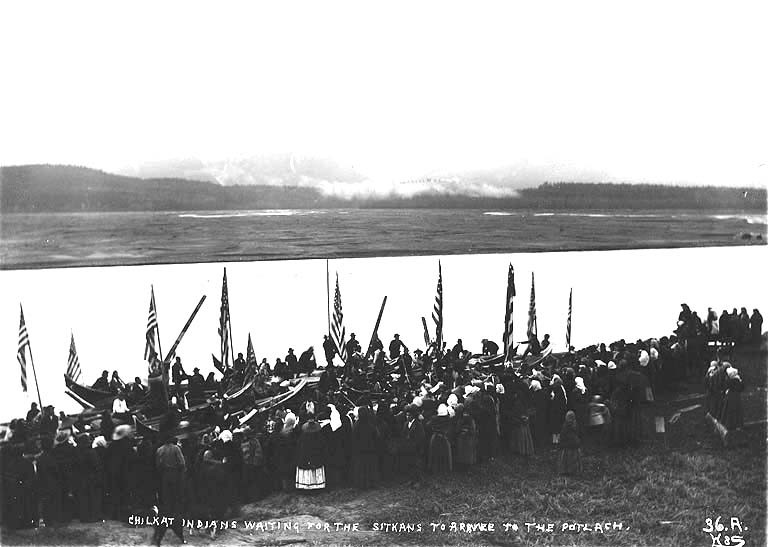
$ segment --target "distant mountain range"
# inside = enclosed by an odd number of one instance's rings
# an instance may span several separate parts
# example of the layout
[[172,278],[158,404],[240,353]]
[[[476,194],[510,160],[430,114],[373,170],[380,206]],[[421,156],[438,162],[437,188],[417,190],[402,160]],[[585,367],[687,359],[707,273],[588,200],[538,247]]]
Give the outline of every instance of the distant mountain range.
[[[143,178],[112,174],[84,167],[53,165],[0,166],[0,212],[153,211],[264,209],[371,208],[456,208],[582,210],[644,209],[688,209],[766,212],[766,188],[697,187],[635,184],[544,183],[534,188],[523,188],[505,195],[477,194],[477,182],[463,193],[461,182],[449,181],[445,184],[438,180],[414,181],[412,195],[396,194],[346,198],[298,180],[271,184],[222,184],[208,180],[192,180],[181,178]],[[343,184],[359,184],[351,174]]]

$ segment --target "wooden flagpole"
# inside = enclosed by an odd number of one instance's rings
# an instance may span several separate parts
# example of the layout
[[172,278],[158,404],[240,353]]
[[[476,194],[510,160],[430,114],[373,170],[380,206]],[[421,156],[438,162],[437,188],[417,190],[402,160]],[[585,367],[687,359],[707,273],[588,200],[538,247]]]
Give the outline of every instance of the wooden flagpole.
[[327,314],[328,336],[331,337],[332,335],[331,331],[330,306],[330,299],[329,276],[329,261],[330,260],[326,259],[326,282],[327,304]]
[[151,285],[151,292],[152,304],[155,312],[156,318],[156,327],[158,348],[158,352],[160,357],[160,361],[163,362],[162,351],[160,339],[159,326],[159,319],[157,307],[155,299],[153,285]]
[[382,303],[381,307],[368,347],[365,357],[367,359],[370,355],[370,351],[374,340],[375,340],[378,330],[383,313],[385,305],[387,301],[387,296],[385,296]]
[[168,361],[172,359],[178,346],[188,329],[199,310],[206,298],[206,295],[203,295],[199,302],[184,326],[170,350],[166,357]]
[[38,401],[40,406],[40,411],[42,412],[43,407],[40,394],[39,385],[37,377],[36,372],[33,356],[31,348],[31,341],[29,337],[29,331],[27,327],[27,346],[29,350],[30,357],[30,361],[32,366],[33,372],[35,379],[36,389],[38,397]]

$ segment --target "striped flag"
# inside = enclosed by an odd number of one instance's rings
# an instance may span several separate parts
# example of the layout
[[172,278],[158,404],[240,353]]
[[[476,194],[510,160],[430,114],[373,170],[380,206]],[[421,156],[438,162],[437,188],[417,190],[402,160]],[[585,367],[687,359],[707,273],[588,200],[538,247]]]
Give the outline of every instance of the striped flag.
[[527,331],[528,340],[531,340],[532,338],[537,336],[536,305],[535,304],[535,292],[534,275],[532,271],[531,294],[530,293],[529,313]]
[[566,335],[566,349],[570,351],[571,343],[571,329],[572,307],[572,289],[571,287],[569,298],[568,314],[567,318]]
[[504,354],[506,360],[510,360],[513,347],[513,304],[516,291],[514,277],[514,269],[510,262],[508,274],[508,283],[506,301],[505,323],[503,340],[504,344]]
[[426,319],[422,316],[422,322],[423,326],[424,334],[425,347],[427,348],[430,346],[431,342],[429,331],[427,325]]
[[339,355],[345,363],[347,358],[346,352],[345,335],[345,329],[343,325],[343,318],[342,305],[339,285],[338,274],[337,274],[334,300],[333,317],[331,327],[331,336]]
[[246,362],[247,365],[253,364],[251,363],[256,364],[257,359],[255,353],[252,342],[250,332],[248,335],[247,349]]
[[442,354],[443,327],[443,288],[441,268],[441,265],[439,261],[439,272],[435,302],[433,310],[432,318],[436,326],[436,340],[438,355]]
[[20,306],[21,310],[19,332],[19,340],[18,344],[17,357],[20,367],[22,391],[27,392],[26,354],[26,351],[30,344],[22,307]]
[[152,360],[153,356],[157,355],[157,347],[159,335],[154,291],[152,287],[146,331],[145,335],[146,339],[144,359],[148,361]]
[[231,322],[229,305],[227,279],[226,272],[226,268],[224,268],[220,314],[220,325],[218,331],[221,342],[221,366],[227,369],[233,366],[231,346],[230,342],[231,330]]
[[75,345],[73,333],[71,336],[71,341],[69,351],[68,361],[66,374],[76,382],[78,381],[81,375],[81,369],[78,356]]

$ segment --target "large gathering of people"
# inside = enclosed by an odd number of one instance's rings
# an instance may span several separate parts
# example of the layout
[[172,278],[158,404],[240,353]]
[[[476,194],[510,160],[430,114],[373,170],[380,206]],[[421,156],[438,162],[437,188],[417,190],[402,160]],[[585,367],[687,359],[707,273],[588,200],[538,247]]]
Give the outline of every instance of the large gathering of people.
[[[705,321],[683,304],[674,334],[656,339],[612,342],[535,359],[550,344],[548,336],[526,355],[532,366],[486,365],[499,350],[499,345],[483,339],[481,353],[471,354],[460,339],[451,349],[433,346],[413,354],[396,334],[386,350],[378,338],[364,355],[354,334],[346,344],[346,365],[335,367],[336,349],[327,336],[323,346],[326,363],[314,389],[245,423],[220,403],[212,405],[205,414],[209,427],[202,435],[177,428],[180,420],[168,420],[158,436],[141,437],[122,417],[130,412],[124,394],[144,392],[140,379],[126,386],[115,372],[111,382],[105,370],[99,386],[116,394],[116,404],[92,424],[57,417],[52,406],[39,409],[35,403],[24,419],[13,420],[2,444],[3,477],[2,524],[14,528],[58,525],[72,521],[125,520],[130,513],[145,514],[153,511],[205,520],[222,520],[236,513],[240,505],[279,491],[312,491],[349,487],[368,489],[390,481],[417,481],[461,471],[499,457],[515,456],[535,462],[536,455],[558,449],[561,473],[580,473],[582,443],[609,448],[635,445],[643,439],[643,405],[674,383],[687,379],[704,380],[708,411],[730,429],[743,426],[740,396],[744,384],[730,357],[735,346],[761,340],[762,318],[758,311],[716,315],[710,308]],[[296,356],[292,349],[273,364],[244,360],[241,353],[226,381],[233,386],[257,375],[259,389],[284,389],[291,379],[317,370],[313,347]],[[205,381],[196,367],[192,376],[186,374],[179,360],[171,373],[177,398],[182,399],[181,379],[188,379],[187,398],[198,399],[207,387],[223,392],[222,384]],[[154,540],[159,543],[165,530],[157,529]],[[177,525],[173,530],[181,537],[184,530]],[[169,412],[181,413],[176,403]]]

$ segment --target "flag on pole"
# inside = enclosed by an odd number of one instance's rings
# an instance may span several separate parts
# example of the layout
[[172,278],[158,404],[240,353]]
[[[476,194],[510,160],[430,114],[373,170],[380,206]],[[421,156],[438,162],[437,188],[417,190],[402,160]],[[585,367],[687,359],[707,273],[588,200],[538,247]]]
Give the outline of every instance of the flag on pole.
[[510,262],[508,274],[508,283],[506,301],[505,322],[503,339],[505,360],[511,360],[511,353],[513,349],[513,303],[516,292],[514,277],[514,269]]
[[567,319],[566,334],[566,350],[570,351],[571,343],[571,328],[572,306],[572,289],[571,287],[569,298],[568,315]]
[[334,301],[333,315],[331,327],[331,336],[339,355],[345,363],[347,358],[346,352],[345,335],[345,329],[343,325],[343,318],[342,305],[339,284],[338,275],[337,273]]
[[145,338],[146,338],[144,360],[151,361],[154,355],[157,355],[156,345],[158,341],[158,326],[154,291],[152,287],[148,316]]
[[71,341],[69,351],[68,361],[66,374],[76,382],[77,382],[81,375],[81,369],[78,356],[75,345],[73,334],[71,336]]
[[431,345],[431,340],[429,332],[427,325],[426,319],[422,316],[422,320],[424,335],[425,347],[427,348]]
[[529,313],[527,331],[528,340],[530,340],[537,335],[536,309],[535,298],[535,292],[534,275],[532,271],[531,293],[530,294]]
[[233,366],[230,340],[231,322],[229,305],[227,279],[226,272],[226,268],[224,268],[220,314],[220,325],[218,331],[221,342],[221,364],[225,370]]
[[27,392],[26,354],[27,349],[29,346],[29,339],[24,317],[23,310],[20,304],[21,313],[20,317],[19,336],[17,355],[17,359],[20,365],[21,381],[22,391]]
[[247,349],[246,362],[247,365],[256,364],[257,359],[255,353],[252,342],[250,332],[248,335]]
[[439,273],[434,307],[432,317],[436,327],[436,342],[438,354],[439,356],[442,352],[443,330],[443,289],[441,268],[441,264],[439,261]]

